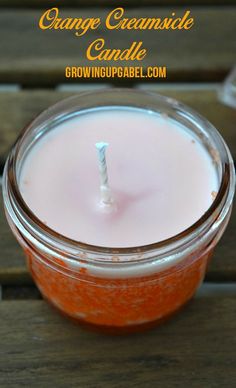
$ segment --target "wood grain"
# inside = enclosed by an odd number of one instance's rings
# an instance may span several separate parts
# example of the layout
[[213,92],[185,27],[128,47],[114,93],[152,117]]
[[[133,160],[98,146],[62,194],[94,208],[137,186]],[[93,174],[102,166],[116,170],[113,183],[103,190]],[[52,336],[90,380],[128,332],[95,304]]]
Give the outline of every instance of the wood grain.
[[[11,146],[22,129],[40,112],[56,102],[73,94],[68,92],[62,92],[37,90],[25,91],[18,92],[0,92],[0,118],[1,122],[0,131],[0,165],[2,165]],[[236,110],[226,106],[219,102],[217,94],[217,90],[202,88],[197,89],[189,87],[185,89],[170,89],[166,87],[161,88],[154,84],[144,88],[159,93],[160,93],[179,100],[195,109],[213,123],[223,136],[227,142],[230,148],[234,158],[236,161],[236,133],[235,129],[236,117]]]
[[20,386],[35,387],[79,387],[84,388],[91,387],[102,388],[135,387],[139,388],[148,387],[189,387],[194,388],[205,387],[209,388],[232,387],[236,386],[236,371],[235,367],[236,357],[235,349],[236,343],[236,314],[234,298],[201,298],[193,301],[180,313],[169,322],[151,331],[131,336],[115,337],[88,332],[71,323],[51,309],[44,301],[0,301],[0,312],[1,316],[0,327],[1,336],[0,369],[0,387],[16,387]]
[[[236,35],[236,16],[235,7],[191,7],[191,11],[195,18],[195,27],[188,31],[112,31],[105,29],[103,22],[98,30],[90,32],[79,38],[74,35],[72,31],[57,31],[49,30],[43,31],[38,28],[38,21],[43,11],[37,10],[10,10],[2,9],[0,15],[0,36],[7,38],[0,40],[0,82],[9,83],[20,83],[26,86],[33,85],[40,85],[49,86],[65,81],[64,72],[65,66],[94,66],[115,65],[113,62],[86,61],[86,49],[91,42],[100,37],[105,39],[107,48],[128,48],[133,41],[143,41],[143,45],[148,51],[147,57],[141,63],[144,68],[151,66],[167,66],[167,81],[220,81],[235,63]],[[126,9],[126,17],[162,17],[169,16],[174,8],[153,7],[143,8]],[[61,10],[61,16],[82,17],[100,17],[103,21],[109,11],[104,8],[90,8],[88,9],[71,9]],[[185,8],[178,7],[175,14],[180,15],[184,14]],[[131,62],[114,63],[117,65],[131,66]],[[134,61],[133,66],[140,66],[140,62]],[[92,81],[86,78],[87,82]]]

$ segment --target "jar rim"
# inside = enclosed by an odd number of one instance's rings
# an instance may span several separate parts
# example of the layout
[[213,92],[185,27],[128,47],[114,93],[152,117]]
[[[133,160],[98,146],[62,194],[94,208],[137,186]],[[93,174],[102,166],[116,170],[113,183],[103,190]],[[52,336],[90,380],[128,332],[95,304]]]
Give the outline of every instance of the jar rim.
[[[4,197],[8,196],[10,207],[10,213],[13,211],[18,219],[28,231],[38,232],[37,235],[44,236],[48,244],[55,248],[57,244],[61,245],[74,252],[79,250],[96,254],[111,255],[126,255],[139,254],[156,251],[163,251],[168,252],[178,248],[184,244],[188,243],[202,233],[202,231],[208,229],[220,214],[224,206],[230,207],[234,195],[235,177],[233,162],[231,155],[223,139],[214,126],[207,120],[193,109],[178,101],[168,97],[156,93],[124,88],[113,88],[109,89],[102,89],[98,91],[83,92],[60,101],[47,110],[38,115],[20,134],[7,160],[4,171],[3,188],[3,193]],[[99,246],[74,240],[59,233],[43,223],[31,210],[24,201],[18,186],[16,173],[17,161],[22,142],[30,131],[37,126],[37,121],[46,113],[53,112],[63,106],[63,104],[72,102],[81,97],[88,98],[91,96],[106,96],[110,102],[113,95],[139,96],[141,102],[145,97],[155,100],[155,104],[165,105],[172,109],[184,114],[186,118],[199,124],[210,137],[214,138],[216,144],[218,144],[222,174],[218,192],[211,205],[203,215],[193,224],[183,231],[167,239],[149,244],[133,247],[111,247]],[[111,101],[110,104],[100,106],[114,106]],[[214,220],[210,220],[213,214],[215,215]],[[149,107],[140,106],[144,109]]]

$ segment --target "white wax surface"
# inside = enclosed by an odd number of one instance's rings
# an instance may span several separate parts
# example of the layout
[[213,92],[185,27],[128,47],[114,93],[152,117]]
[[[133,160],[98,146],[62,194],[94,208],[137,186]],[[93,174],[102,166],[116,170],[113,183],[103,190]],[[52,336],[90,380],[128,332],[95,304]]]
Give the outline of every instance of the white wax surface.
[[[196,222],[212,204],[212,192],[217,192],[219,183],[215,168],[205,148],[182,127],[159,115],[142,110],[119,108],[107,108],[102,110],[93,110],[68,120],[41,138],[32,148],[25,159],[20,176],[20,190],[25,201],[38,218],[56,231],[75,240],[100,246],[115,247],[130,247],[144,245],[160,241],[178,234]],[[107,166],[110,185],[117,209],[107,213],[100,205],[99,174],[97,155],[95,144],[101,141],[109,143],[107,151]]]

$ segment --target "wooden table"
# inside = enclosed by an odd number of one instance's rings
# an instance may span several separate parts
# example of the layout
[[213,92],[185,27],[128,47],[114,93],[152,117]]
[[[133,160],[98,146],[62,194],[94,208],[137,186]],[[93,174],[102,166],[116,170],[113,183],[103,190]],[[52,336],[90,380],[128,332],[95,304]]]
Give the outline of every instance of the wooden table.
[[[88,332],[61,317],[42,300],[27,271],[22,253],[11,233],[4,218],[1,199],[0,230],[0,283],[1,287],[0,314],[0,387],[141,387],[236,387],[236,249],[236,210],[234,209],[230,224],[216,251],[204,283],[194,300],[170,322],[149,332],[137,335],[122,337],[105,336]],[[148,32],[143,34],[144,43],[148,48],[149,54],[144,65],[166,65],[168,69],[168,78],[166,82],[143,84],[132,81],[113,81],[109,86],[119,85],[149,89],[178,99],[193,107],[215,124],[230,146],[234,158],[236,159],[236,111],[219,102],[218,91],[220,83],[235,62],[236,40],[236,5],[234,0],[193,0],[189,2],[182,0],[151,0],[145,1],[123,0],[128,16],[168,15],[171,10],[191,9],[196,21],[196,28],[175,39],[175,34]],[[39,112],[53,103],[84,88],[94,87],[93,81],[77,82],[69,92],[57,85],[65,83],[63,68],[67,65],[86,65],[84,51],[88,37],[83,40],[73,39],[71,34],[43,33],[35,26],[43,7],[50,8],[50,0],[0,0],[0,162],[1,172],[9,148],[22,128]],[[57,6],[62,7],[65,14],[86,16],[97,15],[103,17],[107,12],[108,0],[67,0],[57,2]],[[108,35],[105,30],[98,33],[111,41],[114,47],[124,47],[131,38],[126,32]],[[104,87],[100,80],[95,87]],[[121,5],[117,1],[113,1],[112,6]]]

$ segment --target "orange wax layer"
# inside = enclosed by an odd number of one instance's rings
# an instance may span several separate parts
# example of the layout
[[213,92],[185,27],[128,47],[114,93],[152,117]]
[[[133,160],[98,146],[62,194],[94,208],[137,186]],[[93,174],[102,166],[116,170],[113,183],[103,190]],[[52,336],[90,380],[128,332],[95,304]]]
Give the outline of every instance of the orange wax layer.
[[137,325],[146,325],[151,322],[163,321],[167,317],[176,311],[192,297],[205,275],[207,264],[213,251],[206,253],[201,252],[198,257],[188,257],[179,264],[161,272],[142,277],[119,279],[110,279],[91,276],[86,270],[74,271],[61,260],[42,258],[27,249],[28,266],[33,277],[44,297],[65,314],[77,321],[103,327],[114,328],[137,327]]

